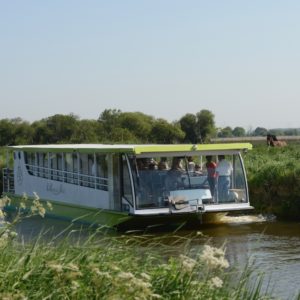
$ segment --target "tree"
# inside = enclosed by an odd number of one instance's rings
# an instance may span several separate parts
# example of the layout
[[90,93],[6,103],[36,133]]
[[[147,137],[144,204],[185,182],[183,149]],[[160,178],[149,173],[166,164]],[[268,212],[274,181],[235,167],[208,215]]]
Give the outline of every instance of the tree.
[[149,136],[152,129],[153,121],[154,123],[154,118],[152,117],[139,112],[127,112],[125,113],[121,113],[119,117],[119,121],[120,125],[121,128],[125,128],[140,141],[143,142],[148,142]]
[[201,143],[206,141],[211,137],[215,136],[216,134],[216,130],[214,118],[214,114],[208,110],[202,110],[196,114],[197,120],[196,127],[196,131],[198,134],[198,139]]
[[254,130],[253,135],[256,136],[267,136],[268,132],[268,130],[264,128],[260,127],[258,127]]
[[75,130],[78,125],[78,117],[72,114],[68,115],[63,115],[57,114],[33,123],[32,125],[34,129],[34,135],[33,139],[35,143],[39,144],[41,143],[45,144],[54,143],[66,143],[70,142],[71,138],[73,135]]
[[233,136],[232,132],[232,128],[228,126],[224,128],[219,131],[218,136],[219,137],[223,137],[223,138],[227,137],[231,137]]
[[166,121],[167,120],[161,119],[157,119],[159,120],[156,120],[152,128],[151,135],[151,141],[155,143],[166,144],[170,144],[177,143],[183,140],[185,135],[185,134],[181,129],[179,125],[175,124],[171,124]]
[[95,120],[81,120],[79,121],[78,122],[78,126],[76,126],[70,140],[71,143],[98,143],[102,141],[103,141],[104,137],[103,131],[101,134],[101,124]]
[[29,122],[24,121],[18,118],[19,119],[13,119],[12,122],[15,129],[14,132],[15,137],[14,138],[14,143],[15,145],[19,145],[32,144],[33,142],[33,138],[34,130]]
[[9,145],[28,144],[32,144],[33,130],[28,122],[24,121],[20,118],[15,118],[13,119],[4,119],[0,120],[0,146]]
[[98,119],[98,121],[102,126],[104,130],[108,133],[114,128],[119,127],[119,118],[122,112],[120,111],[122,110],[112,109],[105,109],[100,115]]
[[14,127],[10,119],[3,119],[1,120],[0,121],[0,146],[9,145],[15,144],[14,143]]
[[137,143],[139,142],[135,135],[130,132],[127,128],[123,128],[117,127],[111,133],[108,141],[106,142],[113,143],[117,143],[128,144]]
[[246,132],[244,128],[240,127],[235,127],[232,131],[233,136],[238,137],[242,137],[246,135]]
[[185,135],[184,138],[184,142],[191,143],[197,143],[198,139],[197,138],[196,126],[197,122],[197,118],[195,115],[188,113],[189,114],[185,114],[179,121],[180,126]]

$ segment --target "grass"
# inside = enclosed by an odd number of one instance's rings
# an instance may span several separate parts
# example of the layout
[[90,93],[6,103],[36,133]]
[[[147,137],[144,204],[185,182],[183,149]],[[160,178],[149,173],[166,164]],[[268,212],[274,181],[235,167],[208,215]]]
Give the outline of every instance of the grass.
[[[204,237],[199,233],[195,232],[183,237],[168,234],[162,237],[137,235],[130,233],[122,235],[107,235],[101,228],[94,230],[88,235],[79,231],[72,230],[62,238],[59,234],[51,238],[44,238],[44,234],[40,233],[33,241],[24,244],[14,231],[14,226],[25,218],[38,215],[43,218],[45,210],[36,198],[31,204],[26,203],[30,209],[30,215],[23,215],[21,208],[11,223],[4,223],[0,230],[0,299],[134,299],[266,299],[271,298],[261,292],[261,279],[254,283],[251,279],[251,272],[249,268],[242,274],[229,264],[225,255],[225,248],[216,248],[206,244],[199,252],[191,245]],[[4,205],[10,199],[2,198],[0,203]]]
[[248,153],[245,157],[245,163],[248,176],[248,180],[251,202],[259,212],[270,213],[276,214],[279,217],[286,219],[290,219],[299,220],[300,212],[300,149],[299,145],[292,145],[282,148],[276,148],[258,147]]

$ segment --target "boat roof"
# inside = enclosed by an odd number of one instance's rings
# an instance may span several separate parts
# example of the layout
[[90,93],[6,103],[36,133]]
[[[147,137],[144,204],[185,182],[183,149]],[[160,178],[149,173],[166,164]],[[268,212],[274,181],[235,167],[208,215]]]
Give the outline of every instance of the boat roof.
[[225,151],[231,150],[240,151],[246,151],[252,149],[252,144],[248,143],[225,143],[221,144],[138,144],[134,145],[130,144],[77,144],[33,145],[28,145],[8,146],[9,149],[32,152],[74,152],[89,153],[93,152],[118,153],[129,153],[139,155],[150,153],[155,153],[194,152]]

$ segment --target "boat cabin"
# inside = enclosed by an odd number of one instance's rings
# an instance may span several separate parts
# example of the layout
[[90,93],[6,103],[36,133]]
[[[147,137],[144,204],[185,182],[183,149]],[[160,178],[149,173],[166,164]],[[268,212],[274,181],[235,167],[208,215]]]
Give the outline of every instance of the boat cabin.
[[[81,210],[88,209],[101,212],[118,213],[129,216],[146,216],[184,214],[227,211],[250,209],[246,174],[241,154],[252,148],[251,144],[245,143],[229,144],[169,145],[102,145],[98,144],[74,145],[43,145],[15,146],[9,147],[13,154],[13,166],[9,166],[3,170],[4,183],[3,188],[4,192],[12,196],[22,197],[23,193],[32,198],[36,193],[41,200],[50,201],[55,205],[55,215],[66,215],[71,218],[77,217]],[[226,184],[220,187],[223,175],[218,168],[220,157],[225,157],[230,169],[226,175]],[[76,215],[69,213],[76,208]]]

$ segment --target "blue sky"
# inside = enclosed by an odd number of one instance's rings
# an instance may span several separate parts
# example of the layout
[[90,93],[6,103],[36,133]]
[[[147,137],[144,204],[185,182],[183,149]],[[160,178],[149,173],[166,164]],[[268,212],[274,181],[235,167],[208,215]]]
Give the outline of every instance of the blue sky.
[[285,127],[300,127],[299,113],[300,109],[300,1],[257,1],[228,0],[210,1],[143,0],[131,1],[72,1],[56,0],[46,1],[2,0],[0,4],[0,119],[20,117],[31,122],[58,113],[65,114],[74,113],[81,118],[96,119],[105,108],[116,108],[125,111],[138,111],[171,121],[177,120],[185,114],[207,109],[214,113],[217,126],[241,126],[248,130],[259,126],[268,128]]

